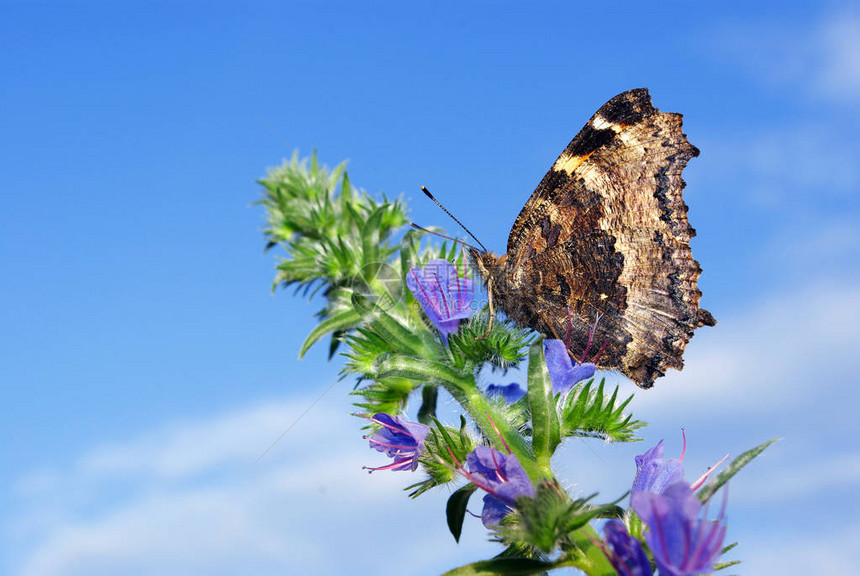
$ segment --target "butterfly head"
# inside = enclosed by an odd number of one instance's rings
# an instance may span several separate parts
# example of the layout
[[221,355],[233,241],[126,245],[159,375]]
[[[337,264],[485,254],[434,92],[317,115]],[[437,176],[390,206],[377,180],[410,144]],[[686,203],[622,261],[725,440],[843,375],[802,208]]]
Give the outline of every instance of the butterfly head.
[[503,271],[507,255],[499,256],[493,253],[486,251],[481,251],[469,248],[469,252],[473,265],[483,280],[486,281],[492,278],[496,279]]

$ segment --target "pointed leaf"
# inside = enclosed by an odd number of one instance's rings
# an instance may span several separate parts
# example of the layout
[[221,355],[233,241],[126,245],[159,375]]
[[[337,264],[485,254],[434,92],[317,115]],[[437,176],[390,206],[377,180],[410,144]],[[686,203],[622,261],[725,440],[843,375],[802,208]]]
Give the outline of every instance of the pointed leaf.
[[396,350],[421,356],[429,355],[428,344],[432,346],[433,340],[428,331],[424,330],[411,330],[364,295],[352,293],[352,306],[367,317],[369,327],[376,333],[391,343],[391,347]]
[[456,542],[459,542],[460,537],[469,499],[477,488],[474,484],[468,484],[455,491],[447,501],[446,510],[447,525]]
[[431,381],[436,380],[450,383],[460,389],[467,389],[470,385],[474,387],[474,383],[469,381],[469,377],[459,373],[443,363],[426,360],[420,358],[397,355],[380,361],[377,377],[381,378],[392,376],[406,378],[418,381]]
[[340,189],[340,201],[342,208],[351,202],[352,198],[352,187],[349,180],[346,170],[344,170]]
[[532,442],[533,446],[533,452],[537,461],[548,470],[551,456],[560,442],[560,428],[556,406],[556,402],[544,355],[542,339],[532,345],[529,352],[528,371],[528,401],[532,418],[533,434]]
[[364,264],[378,264],[380,237],[380,229],[381,221],[385,211],[385,206],[380,206],[371,213],[362,227],[361,233],[362,243],[362,256]]
[[724,484],[742,468],[765,450],[769,446],[778,439],[772,439],[760,445],[741,454],[730,463],[725,470],[718,475],[715,479],[701,488],[697,494],[702,503],[706,503],[720,487]]
[[335,332],[342,332],[354,327],[361,321],[361,315],[351,308],[346,308],[333,314],[328,318],[320,323],[308,336],[303,343],[299,353],[300,360],[313,344],[327,334]]
[[339,330],[332,333],[329,350],[328,356],[328,360],[331,360],[336,353],[342,341],[341,339],[346,332],[341,330]]

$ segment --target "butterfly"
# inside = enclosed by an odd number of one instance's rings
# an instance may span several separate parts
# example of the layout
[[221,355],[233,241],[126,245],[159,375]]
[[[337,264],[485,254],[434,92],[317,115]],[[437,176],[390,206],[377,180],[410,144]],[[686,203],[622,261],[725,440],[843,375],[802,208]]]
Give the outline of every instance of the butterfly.
[[566,343],[570,355],[580,362],[593,361],[601,369],[617,369],[643,388],[648,388],[669,368],[682,369],[684,350],[697,327],[717,324],[710,312],[699,307],[701,293],[696,284],[702,268],[693,258],[689,244],[695,233],[687,218],[687,206],[682,199],[684,166],[700,152],[682,134],[682,115],[661,112],[653,106],[648,90],[642,87],[619,94],[603,105],[565,148],[526,203],[511,229],[505,256],[470,248],[470,258],[489,291],[491,308],[494,302],[513,320]]

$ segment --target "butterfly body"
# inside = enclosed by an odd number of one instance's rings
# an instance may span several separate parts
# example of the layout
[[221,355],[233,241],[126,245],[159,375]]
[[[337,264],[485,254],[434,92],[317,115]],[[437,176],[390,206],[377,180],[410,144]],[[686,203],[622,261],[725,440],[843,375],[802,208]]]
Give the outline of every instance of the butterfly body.
[[681,115],[661,112],[652,106],[647,89],[636,89],[620,94],[603,105],[563,151],[522,209],[510,233],[507,254],[500,257],[488,252],[471,251],[472,260],[498,306],[516,322],[568,343],[572,357],[588,361],[599,354],[597,365],[602,368],[619,370],[646,389],[669,368],[682,369],[682,354],[696,327],[716,324],[712,314],[698,306],[701,295],[696,283],[702,269],[692,256],[688,242],[695,234],[687,219],[687,207],[682,198],[684,165],[699,152],[681,132]]

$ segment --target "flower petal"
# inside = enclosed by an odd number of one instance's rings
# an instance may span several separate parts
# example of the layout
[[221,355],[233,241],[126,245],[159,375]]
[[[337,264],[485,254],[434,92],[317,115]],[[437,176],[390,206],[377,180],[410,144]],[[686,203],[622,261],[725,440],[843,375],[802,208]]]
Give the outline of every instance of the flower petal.
[[491,397],[498,396],[502,396],[507,404],[512,404],[516,402],[520,399],[525,396],[526,392],[518,383],[512,383],[507,385],[500,385],[492,384],[487,387],[485,392],[487,396]]
[[488,528],[498,525],[504,517],[512,511],[512,507],[490,494],[486,494],[483,499],[484,504],[481,515],[481,519],[484,526]]
[[[485,509],[482,513],[482,520],[487,527],[487,517],[496,523],[512,509],[517,499],[524,496],[535,497],[535,491],[530,479],[514,455],[506,455],[486,446],[478,446],[465,458],[469,469],[467,476],[475,485],[487,492],[492,498],[484,498]],[[505,512],[499,518],[498,515],[501,511]]]
[[553,386],[553,390],[556,394],[568,392],[576,383],[593,377],[596,367],[593,363],[574,364],[563,341],[558,339],[546,339],[544,343],[544,349],[547,366]]
[[632,494],[631,506],[647,526],[646,540],[658,566],[661,576],[689,576],[711,572],[714,564],[720,554],[725,533],[725,527],[720,525],[722,515],[715,522],[699,516],[703,507],[692,489],[681,480],[669,486],[660,494],[645,491]]
[[382,427],[368,438],[370,446],[395,460],[392,464],[378,468],[367,468],[371,470],[392,469],[390,470],[417,470],[419,453],[423,450],[425,438],[429,432],[429,427],[419,423],[406,421],[399,417],[394,417],[385,413],[377,413],[370,419]]
[[603,529],[605,539],[610,548],[612,553],[607,555],[608,559],[620,576],[652,576],[653,572],[647,556],[639,541],[635,538],[629,535],[623,522],[616,520],[608,520]]
[[430,260],[423,268],[411,267],[406,278],[407,286],[419,302],[431,322],[439,332],[446,343],[448,336],[457,331],[460,321],[469,317],[475,312],[472,308],[475,290],[475,280],[468,278],[460,278],[458,270],[451,263],[441,259]]
[[655,447],[635,457],[636,471],[631,491],[633,493],[646,491],[660,494],[671,484],[683,480],[683,465],[679,459],[663,459],[664,448],[662,439]]

